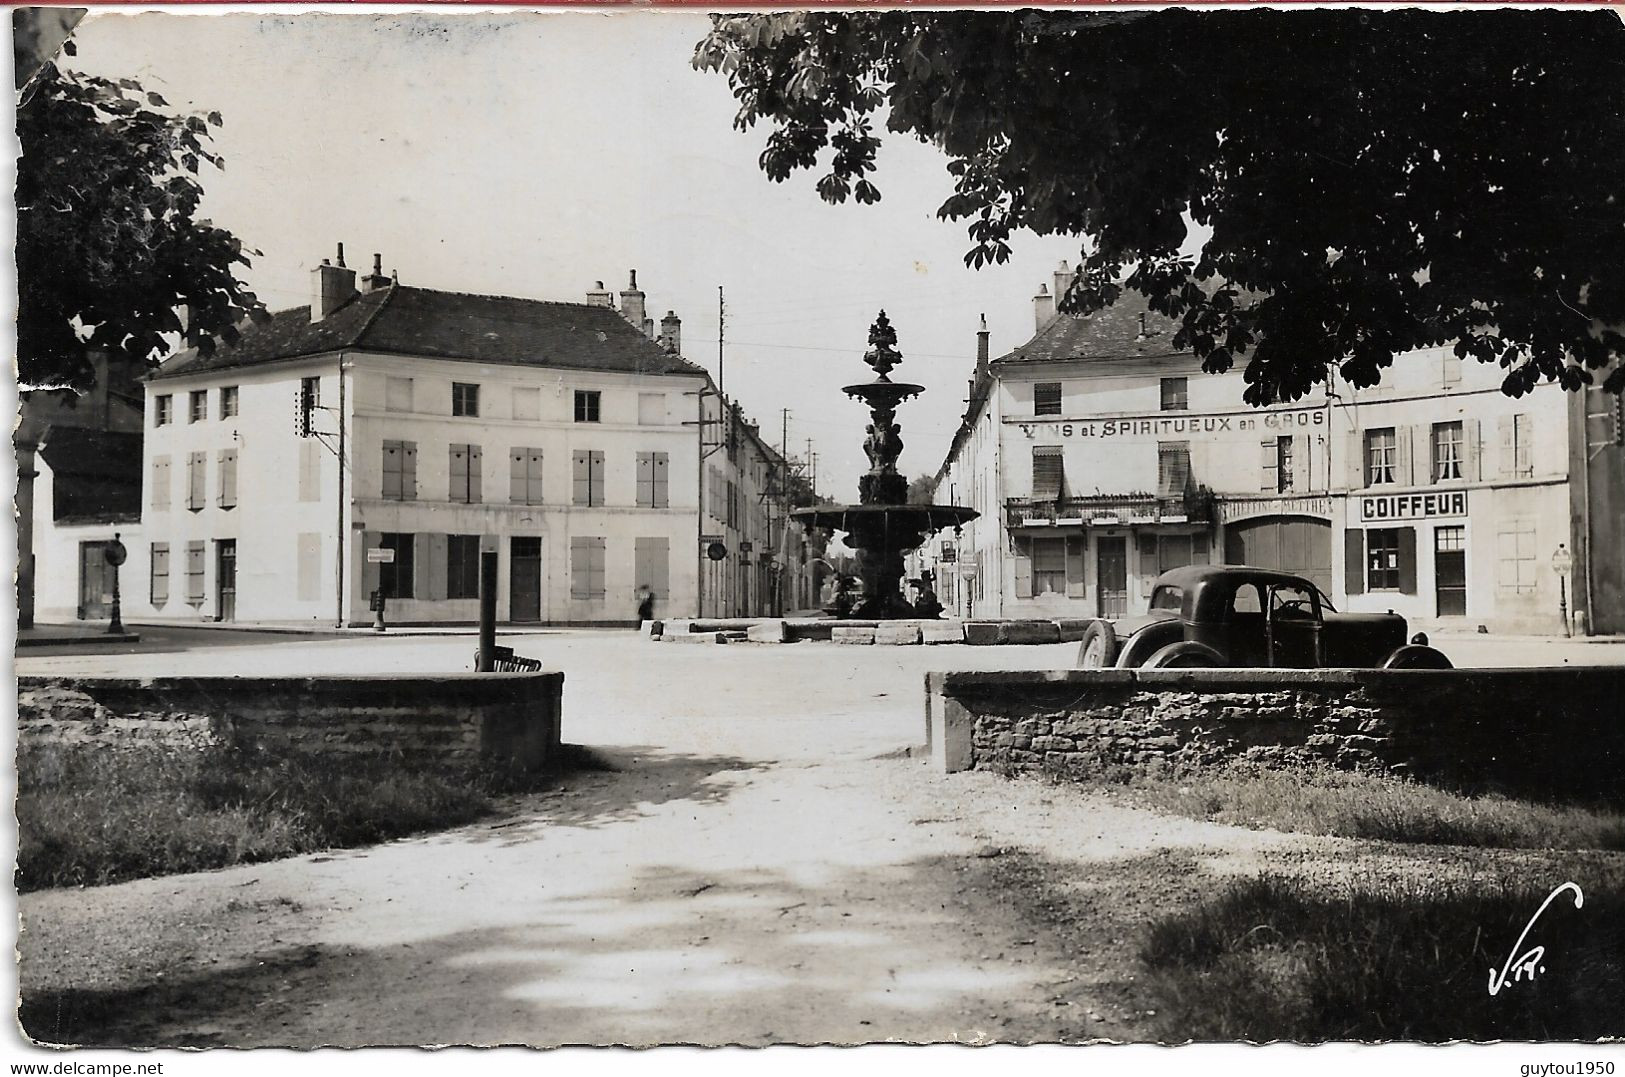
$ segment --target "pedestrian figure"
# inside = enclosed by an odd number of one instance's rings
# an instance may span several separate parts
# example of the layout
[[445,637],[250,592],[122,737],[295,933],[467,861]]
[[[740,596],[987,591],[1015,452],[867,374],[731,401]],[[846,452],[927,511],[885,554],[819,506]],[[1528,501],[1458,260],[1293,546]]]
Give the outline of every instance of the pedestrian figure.
[[647,584],[639,586],[637,593],[639,601],[638,606],[638,615],[640,622],[645,622],[653,619],[654,596]]

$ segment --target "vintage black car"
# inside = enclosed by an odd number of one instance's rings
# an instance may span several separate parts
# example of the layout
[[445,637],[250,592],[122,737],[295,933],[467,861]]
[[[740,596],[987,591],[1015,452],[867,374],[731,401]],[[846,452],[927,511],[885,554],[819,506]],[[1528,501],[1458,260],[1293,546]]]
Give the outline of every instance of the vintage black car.
[[1167,571],[1154,580],[1148,614],[1092,621],[1081,640],[1078,662],[1082,668],[1273,667],[1282,668],[1357,667],[1403,669],[1449,669],[1452,663],[1420,633],[1408,641],[1406,619],[1391,612],[1375,614],[1339,613],[1313,583],[1301,577],[1277,570],[1235,565],[1197,565]]

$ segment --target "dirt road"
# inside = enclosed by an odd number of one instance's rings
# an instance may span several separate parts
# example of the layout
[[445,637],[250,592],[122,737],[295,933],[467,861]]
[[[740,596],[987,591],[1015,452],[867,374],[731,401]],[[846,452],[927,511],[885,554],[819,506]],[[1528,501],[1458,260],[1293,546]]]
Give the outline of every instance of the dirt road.
[[[1157,817],[1066,791],[972,775],[940,776],[894,751],[917,738],[921,669],[992,660],[964,649],[843,652],[843,677],[830,680],[830,648],[681,648],[607,637],[550,642],[567,670],[567,740],[590,742],[611,769],[577,771],[548,793],[517,799],[503,817],[429,837],[260,865],[22,898],[22,983],[30,1032],[54,1042],[184,1045],[708,1043],[1146,1039],[1150,1003],[1132,981],[1137,933],[1153,910],[1199,890],[1213,874],[1246,869],[1273,848],[1312,841]],[[1064,881],[1080,913],[1056,919],[1029,905],[1049,888],[1026,885],[1035,874]]]

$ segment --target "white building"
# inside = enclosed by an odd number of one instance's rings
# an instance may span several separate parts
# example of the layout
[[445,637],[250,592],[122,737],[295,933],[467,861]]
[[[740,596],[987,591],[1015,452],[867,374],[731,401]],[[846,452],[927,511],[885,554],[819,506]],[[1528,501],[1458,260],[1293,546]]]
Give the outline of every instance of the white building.
[[[1585,400],[1548,384],[1519,400],[1505,397],[1497,369],[1459,360],[1445,347],[1399,356],[1378,389],[1356,391],[1342,382],[1303,401],[1259,410],[1244,404],[1241,371],[1209,376],[1171,344],[1176,327],[1131,293],[1092,317],[1056,316],[1048,286],[1035,298],[1037,331],[1031,341],[990,361],[984,328],[967,411],[937,478],[936,496],[982,512],[960,537],[936,536],[927,552],[935,559],[939,598],[959,615],[995,617],[1114,616],[1143,610],[1155,575],[1177,565],[1213,561],[1283,568],[1313,578],[1341,609],[1399,611],[1419,625],[1510,632],[1562,632],[1562,601],[1604,626],[1620,618],[1620,500],[1592,496],[1599,508],[1583,526],[1573,491],[1592,469],[1619,464],[1600,448],[1582,453],[1573,440]],[[1585,550],[1590,544],[1594,577],[1558,578],[1565,551]],[[1063,264],[1053,283],[1062,292],[1072,276]]]
[[368,623],[373,592],[384,595],[390,623],[475,621],[481,547],[499,552],[498,620],[558,624],[624,623],[636,619],[640,585],[655,591],[657,616],[696,611],[708,536],[720,536],[728,557],[738,558],[742,532],[712,492],[735,475],[706,476],[700,463],[707,430],[721,430],[722,407],[704,370],[680,357],[680,320],[668,313],[656,338],[634,277],[617,308],[601,283],[582,304],[463,294],[402,286],[375,270],[357,282],[340,261],[314,270],[312,305],[281,312],[206,355],[191,349],[167,361],[148,381],[143,496],[145,548],[131,553],[131,566],[146,577],[147,605],[127,608],[131,618]]

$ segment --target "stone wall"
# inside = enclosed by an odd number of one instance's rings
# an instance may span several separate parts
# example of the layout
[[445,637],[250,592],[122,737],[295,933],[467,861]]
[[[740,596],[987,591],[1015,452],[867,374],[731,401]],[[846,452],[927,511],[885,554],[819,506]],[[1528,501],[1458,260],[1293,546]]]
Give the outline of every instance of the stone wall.
[[1403,774],[1469,791],[1494,789],[1527,796],[1603,798],[1625,802],[1625,667],[1426,671],[1352,670],[1124,670],[929,674],[926,679],[928,740],[935,763],[946,772],[977,768],[1005,773],[1098,774],[1122,767],[1187,769],[1235,759],[1275,766],[1308,763]]
[[222,743],[298,752],[375,754],[469,766],[512,766],[531,771],[549,764],[559,746],[563,673],[464,673],[425,677],[368,676],[308,677],[19,677],[18,685],[19,744],[65,743],[199,745]]

